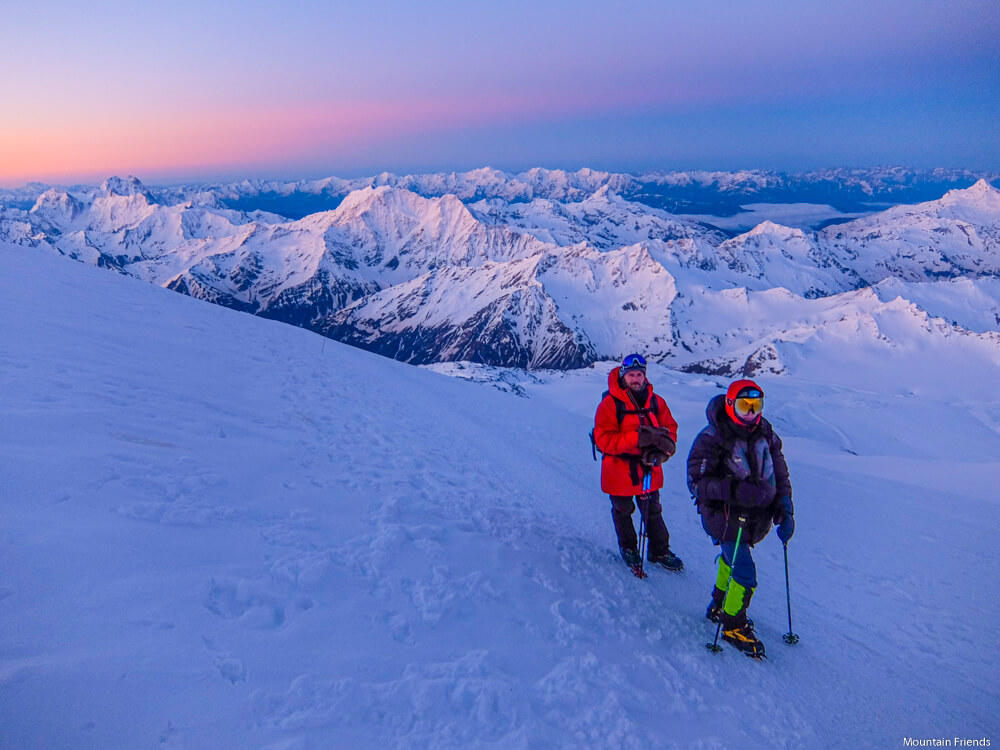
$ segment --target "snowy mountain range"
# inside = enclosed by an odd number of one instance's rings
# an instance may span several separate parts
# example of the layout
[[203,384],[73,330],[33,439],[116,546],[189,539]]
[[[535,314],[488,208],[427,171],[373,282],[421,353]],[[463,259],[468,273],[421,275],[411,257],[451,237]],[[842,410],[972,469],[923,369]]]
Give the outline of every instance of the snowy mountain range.
[[[637,349],[675,368],[723,374],[783,371],[791,348],[850,323],[882,337],[879,318],[905,318],[905,326],[932,327],[944,336],[968,336],[996,349],[1000,304],[1000,192],[983,179],[924,204],[899,205],[815,231],[765,221],[737,236],[636,200],[640,185],[711,187],[717,194],[787,189],[788,179],[766,173],[687,173],[633,177],[584,170],[574,173],[535,170],[517,175],[479,169],[462,175],[382,176],[356,181],[330,180],[293,184],[245,183],[223,187],[150,189],[134,178],[111,178],[97,188],[45,190],[27,211],[11,199],[0,211],[0,241],[43,249],[126,274],[210,302],[318,331],[338,340],[416,364],[456,361],[525,368],[578,368]],[[339,196],[336,208],[293,219],[270,212],[227,207],[254,194]],[[876,199],[917,183],[911,172],[833,172],[812,175],[813,184],[843,183]],[[959,302],[970,286],[986,308],[973,313]],[[961,173],[933,172],[934,179],[960,179]]]
[[212,194],[219,205],[244,210],[266,209],[294,218],[323,210],[333,210],[350,192],[367,187],[394,186],[429,198],[451,194],[468,203],[497,198],[509,203],[546,199],[562,203],[582,201],[604,187],[632,201],[680,215],[689,213],[728,216],[747,210],[741,204],[776,203],[828,204],[842,211],[870,211],[901,203],[913,203],[937,198],[949,190],[967,187],[980,179],[1000,185],[1000,173],[966,170],[891,167],[872,169],[829,169],[793,174],[761,170],[651,172],[635,175],[584,169],[573,171],[534,168],[515,175],[487,167],[466,172],[407,175],[384,174],[354,179],[329,178],[288,182],[260,180],[245,180],[232,183],[162,189],[162,202],[176,202],[192,196]]
[[[794,174],[762,170],[722,171],[673,171],[626,174],[583,169],[571,171],[536,168],[514,174],[487,167],[464,172],[405,175],[387,173],[354,179],[329,178],[291,181],[248,179],[235,182],[156,187],[149,190],[157,202],[167,205],[189,201],[252,212],[262,210],[293,218],[336,208],[349,193],[368,187],[397,187],[429,198],[452,194],[467,203],[493,199],[522,203],[542,198],[562,203],[582,201],[604,187],[630,201],[678,214],[707,214],[722,218],[751,211],[745,204],[777,203],[831,206],[843,212],[882,210],[888,206],[936,199],[951,189],[966,188],[980,179],[1000,185],[1000,172],[890,167],[871,169],[830,169]],[[0,189],[0,204],[28,210],[50,185],[31,183],[19,189]],[[85,192],[94,189],[88,186],[69,187],[70,191]]]

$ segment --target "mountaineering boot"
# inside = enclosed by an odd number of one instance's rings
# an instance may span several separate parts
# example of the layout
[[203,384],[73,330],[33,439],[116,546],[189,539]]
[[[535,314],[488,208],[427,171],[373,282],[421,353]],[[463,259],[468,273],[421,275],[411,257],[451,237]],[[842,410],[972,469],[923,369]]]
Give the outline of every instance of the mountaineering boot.
[[749,657],[760,660],[765,657],[765,651],[763,643],[756,636],[752,624],[746,620],[742,625],[735,625],[731,627],[723,627],[722,638],[734,646]]
[[623,559],[637,578],[644,579],[649,575],[643,570],[642,559],[637,550],[631,548],[619,547],[620,552]]
[[[712,598],[706,610],[706,619],[715,624],[722,622],[723,604],[725,597],[725,591],[718,588],[714,588],[712,594]],[[754,621],[744,614],[747,623],[753,628],[754,626]]]
[[673,553],[668,550],[665,554],[657,556],[651,554],[647,556],[647,560],[653,564],[659,565],[668,570],[673,571],[681,571],[684,567],[683,561]]
[[725,590],[714,587],[711,600],[706,611],[706,618],[711,622],[716,624],[720,622],[723,608],[723,604],[725,597]]
[[[711,603],[706,613],[706,619],[707,619],[714,624],[719,624],[722,620],[720,609],[716,609],[714,603]],[[754,628],[755,626],[754,620],[747,615],[746,622],[750,628]]]
[[642,563],[641,557],[639,555],[637,550],[619,547],[622,558],[628,566],[634,569],[641,567]]
[[751,658],[762,659],[765,655],[764,647],[755,634],[753,624],[747,616],[747,611],[754,593],[754,589],[745,587],[735,580],[730,579],[728,588],[723,601],[720,616],[722,628],[722,638]]

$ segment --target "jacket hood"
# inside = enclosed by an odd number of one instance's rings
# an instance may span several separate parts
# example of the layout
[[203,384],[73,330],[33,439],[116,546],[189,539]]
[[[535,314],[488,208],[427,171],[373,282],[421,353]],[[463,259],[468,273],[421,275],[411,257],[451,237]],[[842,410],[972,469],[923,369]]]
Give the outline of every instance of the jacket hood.
[[728,422],[728,417],[725,411],[725,403],[726,397],[723,393],[713,397],[709,402],[706,408],[706,416],[710,424],[717,428],[720,427],[724,419]]
[[[741,426],[746,426],[743,421],[738,418],[734,410],[734,402],[744,389],[752,389],[758,391],[763,395],[763,391],[757,383],[752,380],[746,379],[741,379],[732,383],[727,390],[725,401],[725,408],[726,412],[734,424]],[[755,420],[755,425],[760,423],[761,416],[759,413]]]
[[[611,395],[627,403],[628,395],[628,389],[621,384],[619,378],[619,369],[617,366],[609,372],[608,379],[608,390]],[[647,397],[651,396],[654,390],[652,383],[647,379]]]
[[713,397],[709,402],[706,408],[706,415],[709,423],[717,429],[725,430],[731,433],[745,437],[765,429],[765,434],[769,434],[770,424],[763,416],[758,423],[752,426],[748,426],[732,421],[727,412],[726,395],[720,394]]

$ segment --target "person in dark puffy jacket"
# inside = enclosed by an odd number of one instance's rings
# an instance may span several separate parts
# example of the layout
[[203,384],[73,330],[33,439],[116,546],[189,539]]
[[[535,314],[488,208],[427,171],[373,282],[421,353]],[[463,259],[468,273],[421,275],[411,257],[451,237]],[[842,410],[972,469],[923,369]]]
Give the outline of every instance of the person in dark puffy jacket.
[[717,578],[706,617],[716,623],[721,621],[723,638],[748,655],[759,658],[764,655],[764,647],[755,634],[747,610],[757,584],[756,569],[750,549],[765,538],[775,522],[779,539],[786,544],[794,532],[794,511],[789,474],[780,439],[769,422],[762,415],[764,392],[753,380],[737,380],[730,385],[725,394],[711,398],[706,411],[709,423],[694,440],[688,459],[688,487],[695,500],[705,531],[721,549]]
[[620,367],[613,368],[608,377],[608,390],[598,407],[595,415],[594,442],[603,455],[601,470],[601,488],[611,497],[612,515],[621,555],[628,565],[634,569],[641,568],[637,537],[631,517],[635,509],[634,497],[647,529],[649,543],[647,560],[670,570],[681,570],[684,564],[670,549],[668,531],[662,517],[659,491],[663,484],[662,464],[672,456],[676,449],[677,424],[663,398],[653,393],[653,387],[646,377],[646,360],[641,355],[633,354],[625,357]]

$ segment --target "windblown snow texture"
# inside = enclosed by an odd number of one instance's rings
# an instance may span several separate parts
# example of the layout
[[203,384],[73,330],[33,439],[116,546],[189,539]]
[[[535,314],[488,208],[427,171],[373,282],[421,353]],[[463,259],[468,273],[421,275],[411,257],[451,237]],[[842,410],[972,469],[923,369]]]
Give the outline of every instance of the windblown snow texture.
[[[797,532],[789,547],[796,647],[780,642],[787,625],[781,549],[773,534],[756,548],[760,585],[751,611],[770,658],[757,664],[730,649],[713,656],[703,646],[715,633],[703,619],[716,561],[685,489],[682,460],[667,463],[663,503],[674,549],[687,563],[682,575],[655,571],[641,582],[622,564],[586,437],[610,362],[572,372],[499,370],[466,364],[437,364],[468,381],[385,359],[282,324],[198,302],[123,276],[5,242],[0,252],[0,746],[14,748],[422,748],[899,747],[905,737],[1000,738],[997,704],[998,652],[992,640],[1000,412],[993,395],[999,367],[995,342],[961,333],[907,304],[859,291],[853,315],[789,348],[782,377],[762,375],[768,415],[783,438],[795,488]],[[652,366],[648,373],[680,422],[679,458],[704,422],[704,406],[727,380]],[[975,313],[934,287],[920,303],[973,326]],[[963,280],[957,291],[990,292]]]

